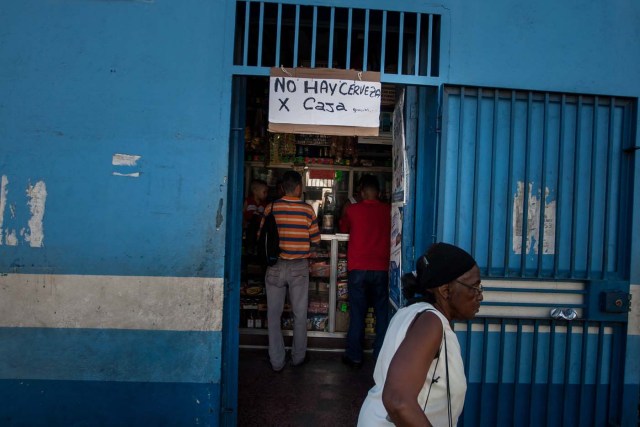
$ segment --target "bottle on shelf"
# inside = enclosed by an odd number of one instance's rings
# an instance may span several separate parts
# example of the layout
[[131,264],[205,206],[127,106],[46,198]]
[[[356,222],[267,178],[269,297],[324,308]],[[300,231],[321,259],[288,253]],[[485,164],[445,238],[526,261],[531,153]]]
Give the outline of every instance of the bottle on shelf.
[[332,193],[326,192],[324,199],[322,213],[322,233],[332,234],[334,231],[335,205]]

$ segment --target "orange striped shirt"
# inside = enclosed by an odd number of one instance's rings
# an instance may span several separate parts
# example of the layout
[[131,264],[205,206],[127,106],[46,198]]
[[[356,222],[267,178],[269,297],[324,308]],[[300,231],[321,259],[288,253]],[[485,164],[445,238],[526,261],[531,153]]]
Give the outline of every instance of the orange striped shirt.
[[[280,258],[285,259],[295,259],[308,258],[310,255],[310,247],[311,243],[320,243],[320,233],[317,218],[313,209],[310,205],[297,198],[290,196],[284,196],[266,207],[264,214],[265,217],[273,210],[274,215],[278,229],[279,239],[281,251]],[[264,223],[264,217],[260,225],[261,230]]]

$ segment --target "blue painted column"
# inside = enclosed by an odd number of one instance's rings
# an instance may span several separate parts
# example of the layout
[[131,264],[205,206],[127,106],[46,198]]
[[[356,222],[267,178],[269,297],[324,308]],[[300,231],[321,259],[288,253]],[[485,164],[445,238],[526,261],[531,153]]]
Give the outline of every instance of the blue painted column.
[[[630,290],[632,297],[626,344],[626,354],[624,374],[624,382],[622,400],[622,426],[638,426],[638,411],[640,403],[640,282],[640,239],[632,237],[630,251]],[[640,150],[636,149],[628,155],[632,156],[632,195],[631,236],[640,236]],[[636,129],[636,148],[639,144],[640,138],[640,130]],[[640,113],[637,112],[636,123],[640,122]]]

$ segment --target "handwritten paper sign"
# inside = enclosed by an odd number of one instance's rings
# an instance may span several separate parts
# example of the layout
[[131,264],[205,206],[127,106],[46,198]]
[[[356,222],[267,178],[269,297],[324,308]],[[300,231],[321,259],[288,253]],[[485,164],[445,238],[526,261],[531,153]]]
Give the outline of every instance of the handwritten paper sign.
[[292,69],[272,68],[270,79],[269,102],[269,132],[339,135],[378,136],[381,95],[381,85],[379,79],[379,73],[329,69]]

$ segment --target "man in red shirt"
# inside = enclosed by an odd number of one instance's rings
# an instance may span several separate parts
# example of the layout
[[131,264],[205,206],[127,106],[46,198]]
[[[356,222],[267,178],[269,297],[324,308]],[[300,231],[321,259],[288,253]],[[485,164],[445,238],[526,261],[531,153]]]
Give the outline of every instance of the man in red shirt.
[[377,178],[372,175],[364,175],[360,182],[360,193],[363,201],[346,207],[340,222],[340,231],[350,234],[347,254],[348,276],[348,295],[350,306],[350,321],[347,337],[347,347],[343,356],[344,363],[353,367],[361,367],[363,360],[363,347],[366,312],[370,302],[374,309],[376,320],[376,337],[374,343],[374,358],[378,355],[387,329],[389,312],[388,305],[388,294],[390,246],[391,206],[379,200],[380,188]]

